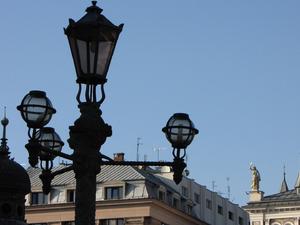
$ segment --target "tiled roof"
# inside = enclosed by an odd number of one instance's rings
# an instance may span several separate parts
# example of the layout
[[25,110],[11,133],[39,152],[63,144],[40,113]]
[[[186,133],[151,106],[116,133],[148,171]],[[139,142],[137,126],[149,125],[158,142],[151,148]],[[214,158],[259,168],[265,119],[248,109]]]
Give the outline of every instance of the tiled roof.
[[[97,175],[97,183],[98,183],[115,180],[121,180],[125,181],[134,180],[141,180],[145,179],[145,176],[144,176],[131,166],[113,166],[105,165],[101,167],[101,171],[102,172]],[[65,173],[55,176],[55,177],[52,182],[52,186],[58,186],[62,185],[75,184],[74,172],[73,171],[69,171]],[[29,167],[27,170],[28,173],[31,181],[31,186],[34,187],[41,187],[42,183],[39,177],[40,174],[42,169]],[[53,168],[53,172],[64,168],[68,166],[63,165],[59,165],[59,166]]]
[[[135,167],[129,166],[117,166],[105,165],[101,167],[101,172],[97,176],[97,183],[105,182],[110,181],[125,181],[142,180],[146,180],[156,184],[165,186],[170,191],[180,194],[176,185],[173,180],[171,180],[154,175],[153,171],[149,170],[139,169]],[[73,171],[69,171],[62,174],[58,175],[52,180],[51,185],[53,186],[68,185],[76,183],[75,176]],[[39,177],[41,173],[41,169],[29,167],[27,170],[30,178],[32,187],[41,187],[42,183]],[[68,167],[65,165],[60,165],[53,168],[52,172]]]
[[280,206],[295,205],[299,205],[300,203],[300,195],[298,194],[296,189],[288,191],[285,192],[282,192],[275,194],[263,197],[264,198],[260,201],[252,202],[249,203],[245,206],[242,207],[245,209],[250,209],[260,207],[266,207],[272,205]]
[[285,201],[296,200],[300,200],[300,195],[298,194],[297,193],[296,189],[288,191],[285,192],[282,192],[275,194],[267,196],[266,196],[261,200],[264,201]]

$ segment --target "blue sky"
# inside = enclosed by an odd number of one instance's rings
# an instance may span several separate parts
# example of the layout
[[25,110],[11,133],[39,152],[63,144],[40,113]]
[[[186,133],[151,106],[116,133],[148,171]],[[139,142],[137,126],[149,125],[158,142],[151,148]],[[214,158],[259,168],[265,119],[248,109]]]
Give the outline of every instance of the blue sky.
[[[262,176],[261,188],[267,194],[276,193],[279,189],[283,174],[283,165],[286,165],[288,185],[293,188],[299,170],[300,160],[300,109],[299,105],[300,95],[299,85],[300,31],[300,2],[296,0],[210,1],[206,0],[122,1],[112,0],[108,1],[102,0],[99,4],[104,9],[103,14],[116,24],[125,23],[111,65],[106,86],[106,100],[102,106],[103,117],[113,128],[113,136],[107,140],[101,151],[111,156],[115,152],[125,152],[125,157],[129,160],[134,160],[136,156],[136,137],[142,137],[141,159],[146,153],[148,160],[157,160],[153,147],[162,147],[161,160],[171,160],[171,149],[161,131],[168,118],[175,112],[187,112],[199,130],[199,134],[188,149],[188,165],[192,178],[211,189],[213,180],[217,184],[216,190],[226,194],[226,178],[230,177],[231,197],[234,202],[244,204],[248,201],[245,192],[250,190],[250,178],[249,163],[254,161]],[[27,163],[27,154],[24,146],[27,141],[27,130],[16,108],[25,94],[31,89],[45,90],[57,111],[49,125],[54,127],[66,144],[64,151],[71,153],[66,141],[68,137],[68,128],[79,115],[75,98],[77,87],[75,83],[75,72],[68,45],[63,29],[68,23],[68,18],[78,19],[84,15],[85,8],[90,5],[90,1],[22,1],[1,1],[0,14],[1,39],[0,44],[1,80],[0,107],[6,106],[10,123],[8,129],[9,144],[13,156],[19,163]]]

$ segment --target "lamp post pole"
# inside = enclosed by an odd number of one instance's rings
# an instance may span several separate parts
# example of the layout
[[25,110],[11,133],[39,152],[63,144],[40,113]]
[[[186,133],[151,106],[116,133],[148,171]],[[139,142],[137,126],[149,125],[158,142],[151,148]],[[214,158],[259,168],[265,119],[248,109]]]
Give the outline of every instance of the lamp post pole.
[[[101,116],[102,112],[100,108],[105,99],[104,85],[107,81],[106,77],[114,50],[123,25],[115,26],[101,14],[102,10],[96,6],[96,1],[92,1],[92,5],[86,9],[86,15],[76,22],[72,18],[64,33],[67,35],[77,75],[78,92],[76,97],[81,116],[69,128],[70,137],[67,141],[74,154],[69,155],[61,152],[63,142],[53,128],[45,127],[49,122],[56,111],[53,107],[51,102],[43,91],[30,91],[23,99],[21,103],[17,108],[28,127],[29,142],[25,146],[28,151],[30,165],[34,167],[39,163],[42,170],[40,177],[43,184],[43,193],[48,194],[51,190],[51,182],[54,177],[71,170],[75,173],[76,184],[75,213],[75,225],[95,225],[96,177],[101,171],[101,165],[142,166],[171,166],[174,173],[173,177],[176,184],[181,182],[183,170],[186,166],[184,159],[186,149],[198,132],[188,115],[183,113],[176,113],[169,119],[163,131],[173,148],[173,162],[151,162],[127,161],[117,162],[104,155],[100,151],[107,138],[112,135],[112,127],[105,123]],[[53,159],[57,156],[73,161],[73,165],[53,172]],[[100,91],[101,97],[97,96]]]
[[70,132],[69,145],[74,151],[73,155],[74,159],[73,164],[76,180],[75,217],[76,225],[82,225],[86,224],[90,225],[95,224],[95,217],[96,175],[101,171],[101,165],[99,162],[99,154],[101,146],[105,141],[107,137],[111,136],[112,131],[110,126],[104,123],[103,119],[101,117],[101,112],[95,104],[89,103],[91,104],[80,104],[79,107],[82,115],[75,121],[74,126],[70,126]]

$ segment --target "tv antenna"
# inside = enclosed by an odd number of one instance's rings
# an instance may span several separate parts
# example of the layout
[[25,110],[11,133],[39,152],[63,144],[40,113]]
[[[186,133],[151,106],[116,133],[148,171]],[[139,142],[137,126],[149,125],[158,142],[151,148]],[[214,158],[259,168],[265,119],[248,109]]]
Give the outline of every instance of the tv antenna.
[[144,144],[142,142],[141,144],[141,139],[143,138],[138,137],[136,141],[136,161],[140,161],[140,145]]
[[216,183],[213,179],[212,184],[212,191],[214,192],[216,187],[217,187]]
[[160,161],[160,151],[162,150],[166,150],[166,148],[164,147],[154,147],[153,149],[156,153],[157,151],[157,161]]
[[230,178],[228,177],[226,178],[227,182],[227,195],[229,201],[231,197],[231,192],[230,183],[229,185]]

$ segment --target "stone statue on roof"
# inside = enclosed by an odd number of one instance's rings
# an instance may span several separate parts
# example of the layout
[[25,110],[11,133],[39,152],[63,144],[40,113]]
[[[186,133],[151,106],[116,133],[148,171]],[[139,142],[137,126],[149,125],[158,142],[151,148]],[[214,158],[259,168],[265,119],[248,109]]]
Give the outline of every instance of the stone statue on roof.
[[251,187],[251,191],[255,192],[259,192],[259,183],[261,179],[260,176],[260,174],[256,167],[253,163],[250,163],[250,169],[252,173]]

